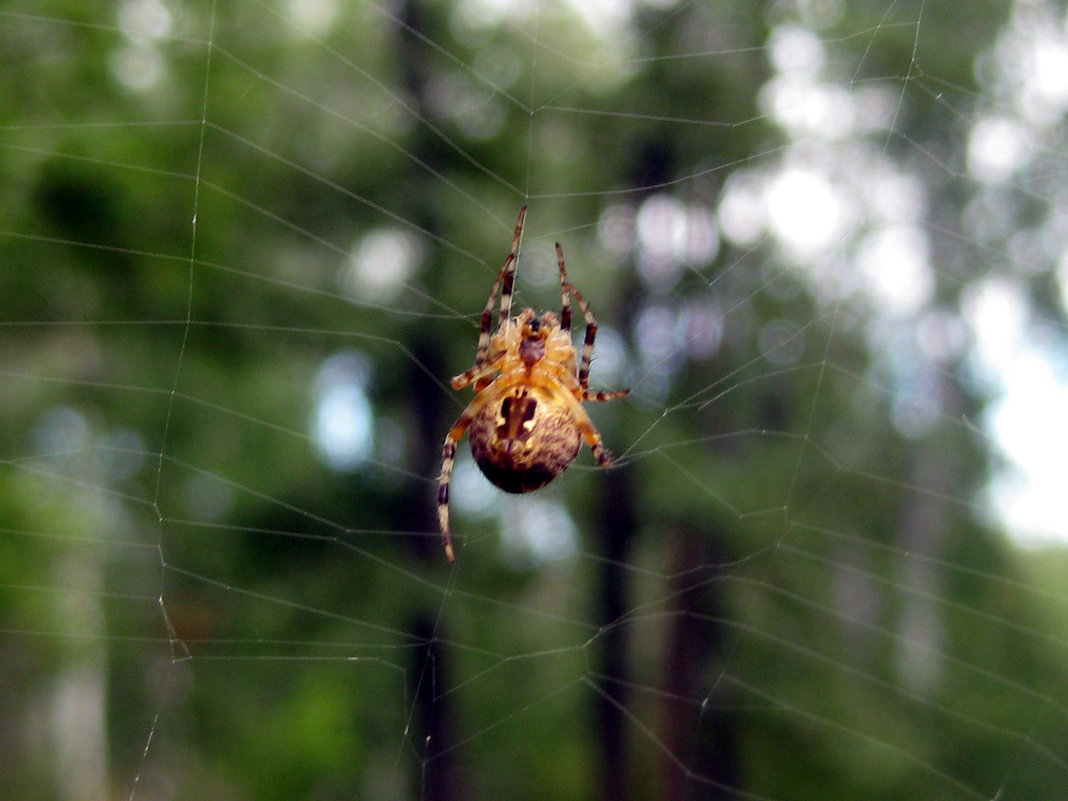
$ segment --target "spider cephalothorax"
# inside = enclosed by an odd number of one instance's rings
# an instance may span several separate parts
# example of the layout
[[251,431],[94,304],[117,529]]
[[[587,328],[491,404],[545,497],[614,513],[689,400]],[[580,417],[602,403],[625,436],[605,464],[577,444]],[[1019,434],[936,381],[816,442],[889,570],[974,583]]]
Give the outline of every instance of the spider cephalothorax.
[[[475,365],[451,381],[456,390],[473,383],[476,395],[445,438],[438,496],[439,520],[448,559],[455,560],[449,529],[449,487],[457,443],[468,429],[472,454],[486,478],[505,491],[519,493],[541,488],[562,472],[574,461],[585,439],[599,464],[607,467],[611,463],[600,436],[581,404],[586,401],[607,401],[627,394],[627,390],[612,392],[591,392],[587,385],[597,325],[584,297],[567,280],[561,245],[556,244],[563,307],[559,317],[548,311],[540,317],[529,307],[512,319],[510,309],[520,241],[526,212],[525,206],[520,212],[510,252],[494,284],[482,316]],[[570,298],[575,296],[587,322],[580,362],[572,342]],[[498,332],[491,335],[493,307],[500,292]]]

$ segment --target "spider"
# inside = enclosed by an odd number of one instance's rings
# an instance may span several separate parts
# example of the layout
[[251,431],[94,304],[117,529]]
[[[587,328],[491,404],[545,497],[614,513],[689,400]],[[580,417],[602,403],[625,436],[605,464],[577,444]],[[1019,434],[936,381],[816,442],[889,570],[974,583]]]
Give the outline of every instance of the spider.
[[[527,209],[525,205],[520,211],[510,251],[494,283],[482,316],[474,366],[451,379],[454,390],[474,384],[475,396],[451,428],[444,441],[438,496],[438,514],[447,560],[456,561],[449,528],[449,489],[457,445],[467,430],[472,453],[483,474],[495,485],[510,493],[526,493],[548,484],[572,463],[585,439],[598,463],[607,468],[612,462],[600,435],[581,403],[588,401],[609,401],[626,395],[629,391],[597,392],[588,390],[588,380],[597,326],[585,299],[567,280],[561,244],[555,244],[560,277],[562,308],[559,318],[552,312],[537,313],[528,307],[513,319],[510,313],[521,236]],[[578,301],[587,323],[580,362],[571,338],[571,294]],[[500,292],[499,325],[491,336],[494,306]]]

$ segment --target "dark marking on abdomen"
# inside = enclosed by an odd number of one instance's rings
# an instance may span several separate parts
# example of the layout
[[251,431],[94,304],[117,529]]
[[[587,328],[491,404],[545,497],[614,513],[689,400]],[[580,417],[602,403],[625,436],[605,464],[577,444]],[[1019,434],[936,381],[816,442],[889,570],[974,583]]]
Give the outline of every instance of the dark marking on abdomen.
[[472,454],[485,476],[502,490],[513,493],[522,493],[535,490],[547,484],[566,469],[575,458],[581,446],[581,436],[567,407],[538,399],[524,388],[516,388],[497,404],[491,404],[472,421],[469,437]]

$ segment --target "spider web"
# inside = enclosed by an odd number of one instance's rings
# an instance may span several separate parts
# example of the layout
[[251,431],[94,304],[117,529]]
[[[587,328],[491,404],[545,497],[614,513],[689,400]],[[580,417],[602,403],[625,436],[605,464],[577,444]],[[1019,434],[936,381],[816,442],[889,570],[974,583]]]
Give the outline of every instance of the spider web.
[[[294,798],[1066,798],[1064,519],[1059,510],[1063,393],[1067,20],[1052,4],[782,2],[736,9],[695,2],[570,3],[123,0],[108,4],[12,3],[0,13],[3,48],[3,295],[2,646],[8,689],[0,702],[6,798]],[[513,498],[491,489],[462,448],[451,489],[457,563],[444,561],[433,505],[442,438],[470,397],[447,386],[473,359],[480,314],[523,204],[529,204],[515,305],[556,308],[555,241],[600,324],[590,386],[632,394],[590,410],[618,466],[600,472],[587,452],[547,490]]]

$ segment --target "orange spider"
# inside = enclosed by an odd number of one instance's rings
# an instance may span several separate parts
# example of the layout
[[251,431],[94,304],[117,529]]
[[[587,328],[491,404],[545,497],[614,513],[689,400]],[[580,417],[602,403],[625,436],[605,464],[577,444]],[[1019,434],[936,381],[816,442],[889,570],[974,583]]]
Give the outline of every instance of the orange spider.
[[[581,404],[587,401],[607,401],[624,396],[630,391],[592,392],[587,385],[597,326],[593,315],[581,294],[567,280],[561,245],[556,244],[563,307],[559,318],[551,311],[539,316],[529,307],[513,319],[510,312],[520,241],[527,209],[521,208],[510,252],[495,282],[483,313],[474,366],[451,380],[454,390],[473,384],[476,395],[452,427],[444,441],[438,496],[438,514],[447,559],[456,561],[449,528],[449,488],[457,444],[468,429],[472,454],[485,476],[498,487],[510,493],[530,492],[549,483],[573,462],[584,438],[600,466],[612,464],[600,435]],[[585,316],[586,328],[580,363],[572,341],[570,295],[576,298]],[[493,307],[500,292],[499,326],[491,337]]]

